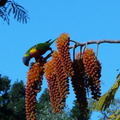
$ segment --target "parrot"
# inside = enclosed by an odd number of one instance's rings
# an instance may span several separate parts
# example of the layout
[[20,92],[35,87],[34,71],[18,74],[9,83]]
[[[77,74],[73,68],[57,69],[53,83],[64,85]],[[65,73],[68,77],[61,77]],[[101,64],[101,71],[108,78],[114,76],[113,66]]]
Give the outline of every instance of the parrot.
[[36,62],[37,60],[38,59],[49,50],[51,50],[52,53],[52,50],[50,46],[56,39],[51,41],[51,39],[49,40],[44,43],[39,43],[33,46],[29,49],[27,51],[24,55],[23,58],[23,64],[27,66],[29,65],[29,62],[31,58],[35,58]]

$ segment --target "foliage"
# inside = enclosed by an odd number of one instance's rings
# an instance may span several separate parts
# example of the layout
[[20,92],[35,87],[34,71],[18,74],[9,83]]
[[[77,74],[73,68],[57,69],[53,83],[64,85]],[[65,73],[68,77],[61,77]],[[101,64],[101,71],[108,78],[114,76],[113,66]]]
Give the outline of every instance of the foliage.
[[24,86],[23,81],[18,82],[17,80],[12,86],[10,91],[9,94],[9,99],[10,101],[8,105],[8,108],[12,110],[14,114],[14,116],[15,116],[17,120],[22,120],[20,119],[24,120],[25,118],[25,84]]
[[[0,116],[1,120],[26,120],[25,111],[25,86],[23,82],[24,81],[18,81],[18,80],[13,83],[14,84],[10,86],[10,81],[8,77],[6,76],[0,77],[1,87],[1,93],[2,93],[0,97]],[[50,98],[48,89],[45,89],[38,100],[37,105],[37,116],[38,120],[46,120],[50,119],[55,120],[77,120],[77,117],[75,117],[74,112],[72,113],[72,109],[70,112],[66,107],[65,110],[61,113],[54,114],[52,111],[53,108],[51,106]],[[78,114],[79,109],[77,109],[76,111]],[[6,92],[7,94],[4,96],[3,96]],[[73,118],[71,115],[71,114],[74,116]],[[6,102],[3,102],[4,101]]]
[[105,111],[101,111],[102,114],[102,118],[100,115],[100,120],[107,120],[105,119],[109,120],[113,120],[111,119],[118,120],[120,119],[120,99],[113,99],[113,100],[110,105]]
[[11,87],[10,85],[10,81],[8,77],[5,76],[1,77],[0,75],[0,94],[1,92],[0,97],[0,116],[1,120],[26,120],[25,115],[25,87],[22,81],[18,82],[17,80]]
[[64,111],[61,113],[54,114],[52,111],[51,103],[50,100],[48,88],[47,90],[46,88],[40,97],[38,101],[37,108],[37,114],[38,112],[37,116],[38,120],[51,120],[49,119],[56,120],[76,120],[69,117],[70,112],[65,110],[66,111]]
[[71,111],[71,112],[70,116],[75,119],[78,118],[76,119],[81,119],[81,114],[77,111],[79,111],[79,107],[77,102],[76,99],[73,103],[74,105]]
[[[4,108],[4,105],[8,104],[9,100],[8,92],[10,88],[10,79],[6,76],[1,77],[1,74],[0,76],[0,100],[1,110],[3,108],[4,110],[3,106]],[[5,105],[5,107],[6,107],[6,106]]]
[[26,11],[25,8],[13,1],[8,1],[4,4],[6,5],[0,6],[0,17],[9,24],[10,24],[10,15],[13,14],[15,20],[16,19],[18,22],[27,23],[27,21],[29,18],[27,13],[27,9]]
[[117,110],[117,111],[112,114],[113,115],[108,116],[108,120],[109,119],[119,120],[120,118],[120,109]]
[[[15,81],[15,83],[11,86],[10,87],[10,82],[11,80],[6,76],[0,76],[0,81],[1,85],[0,90],[1,94],[0,95],[0,116],[1,120],[26,120],[25,111],[25,86],[23,82],[24,81]],[[66,108],[60,113],[55,114],[55,113],[52,112],[53,107],[52,109],[51,105],[50,98],[48,89],[45,89],[38,100],[37,105],[37,120],[50,120],[48,119],[57,120],[88,120],[90,117],[92,112],[90,108],[94,102],[94,100],[90,99],[88,101],[88,107],[89,111],[86,119],[82,119],[81,117],[81,113],[79,111],[79,107],[77,101],[74,101],[74,105],[72,109],[70,111]],[[106,119],[110,120],[113,119],[118,120],[120,116],[119,115],[120,111],[120,107],[119,106],[120,101],[118,98],[117,100],[113,99],[113,100],[110,104],[109,108],[108,108],[104,111],[102,111],[103,118],[102,116],[101,120]],[[119,76],[118,77],[119,79]]]
[[[75,105],[73,107],[70,111],[70,118],[73,118],[75,120],[83,120],[83,117],[82,116],[80,112],[79,114],[79,106],[77,100],[74,100],[73,104]],[[86,118],[84,118],[84,120],[89,120],[91,116],[92,112],[92,110],[90,110],[91,107],[94,102],[94,100],[93,99],[89,99],[88,104],[88,109],[89,111],[87,113]]]
[[0,75],[0,94],[5,94],[10,88],[10,79],[6,76],[1,77],[1,73]]
[[45,102],[50,102],[50,98],[48,89],[46,88],[45,88],[43,93],[41,95],[38,101],[40,101],[38,102],[42,104],[41,105]]
[[[52,109],[50,99],[48,88],[47,90],[47,87],[41,95],[39,99],[38,100],[37,109],[37,113],[38,117],[37,115],[38,120],[50,120],[48,119],[57,120],[83,120],[81,117],[81,114],[79,113],[79,109],[77,101],[75,100],[73,104],[75,105],[73,107],[69,112],[68,108],[65,108],[63,112],[61,113],[54,114],[52,111],[53,107]],[[88,120],[90,118],[92,111],[89,111],[88,114],[87,118],[85,120]],[[89,100],[89,106],[88,110],[92,104],[94,102],[91,98],[91,100]]]
[[9,94],[10,99],[14,104],[15,101],[19,101],[21,98],[25,98],[25,87],[23,81],[18,82],[17,80],[12,86],[10,91]]
[[[12,116],[12,110],[8,109],[7,106],[9,102],[9,94],[8,94],[10,87],[10,82],[11,80],[6,76],[1,77],[3,76],[0,74],[0,118],[4,120],[5,119],[6,120],[10,118],[8,117],[11,113]],[[5,115],[8,113],[8,116]]]
[[109,90],[109,91],[99,98],[99,101],[96,101],[93,105],[93,109],[96,111],[105,111],[110,105],[113,100],[116,93],[120,85],[120,73],[117,77],[117,79],[115,83],[113,85]]

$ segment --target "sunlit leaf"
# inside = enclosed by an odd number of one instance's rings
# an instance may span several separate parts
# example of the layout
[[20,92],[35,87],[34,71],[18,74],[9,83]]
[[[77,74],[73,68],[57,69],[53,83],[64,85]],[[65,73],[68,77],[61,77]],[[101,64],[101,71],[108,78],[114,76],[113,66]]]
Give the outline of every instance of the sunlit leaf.
[[116,93],[120,85],[120,74],[119,74],[116,79],[117,79],[115,83],[113,85],[109,90],[109,91],[99,98],[100,99],[93,104],[92,109],[94,109],[96,111],[103,111],[107,109],[110,105],[112,101],[113,100]]
[[115,113],[109,116],[108,115],[108,119],[112,120],[112,119],[116,120],[120,120],[120,109],[118,109]]

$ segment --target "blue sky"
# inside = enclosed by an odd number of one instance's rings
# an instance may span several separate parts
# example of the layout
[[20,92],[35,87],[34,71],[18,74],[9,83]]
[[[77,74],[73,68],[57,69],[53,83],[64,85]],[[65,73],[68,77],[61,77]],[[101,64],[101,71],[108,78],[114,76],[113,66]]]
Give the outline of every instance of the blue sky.
[[[25,51],[30,47],[35,44],[40,42],[44,42],[49,39],[54,39],[64,32],[68,33],[70,35],[71,39],[80,42],[84,42],[89,40],[112,39],[120,39],[120,1],[118,0],[74,0],[76,1],[70,0],[27,0],[21,1],[17,0],[16,2],[18,3],[28,10],[28,12],[30,19],[27,24],[18,23],[11,17],[11,24],[8,26],[5,22],[0,19],[0,46],[1,50],[0,59],[0,73],[3,75],[7,75],[13,82],[17,79],[26,82],[26,74],[28,70],[28,67],[24,66],[22,62],[22,57]],[[119,71],[115,71],[120,68],[120,58],[119,54],[120,48],[120,44],[101,44],[99,47],[99,51],[98,58],[102,65],[102,71],[101,84],[102,94],[108,91],[108,90],[116,80],[116,77]],[[70,108],[72,107],[72,101],[74,100],[73,91],[68,98],[67,103]],[[44,80],[43,89],[47,87],[46,80]],[[87,46],[94,49],[97,47],[94,45]],[[120,93],[120,89],[117,93],[116,98],[118,98]],[[51,46],[55,49],[55,43]],[[72,92],[72,87],[71,90]]]

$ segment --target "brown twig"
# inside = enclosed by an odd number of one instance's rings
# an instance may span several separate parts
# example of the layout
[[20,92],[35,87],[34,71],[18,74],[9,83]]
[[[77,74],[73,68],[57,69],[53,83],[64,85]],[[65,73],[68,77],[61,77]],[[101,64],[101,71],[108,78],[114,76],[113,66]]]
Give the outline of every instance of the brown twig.
[[[116,40],[108,39],[103,39],[101,40],[92,40],[85,42],[75,42],[74,40],[70,40],[70,41],[75,43],[75,45],[69,47],[71,48],[69,49],[73,48],[80,46],[85,46],[87,43],[87,45],[92,44],[98,44],[98,45],[102,43],[120,43],[120,40]],[[74,46],[75,46],[76,47],[74,47]]]

